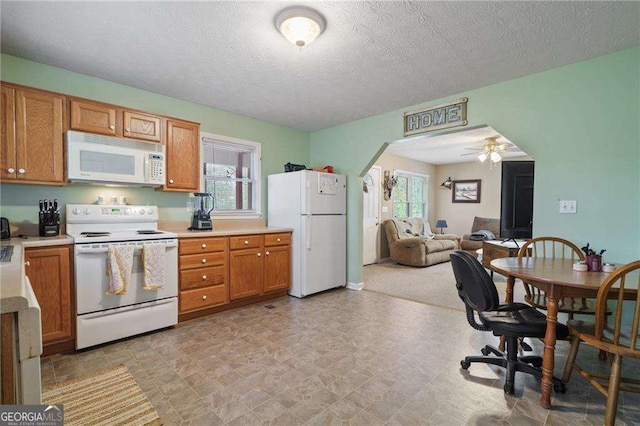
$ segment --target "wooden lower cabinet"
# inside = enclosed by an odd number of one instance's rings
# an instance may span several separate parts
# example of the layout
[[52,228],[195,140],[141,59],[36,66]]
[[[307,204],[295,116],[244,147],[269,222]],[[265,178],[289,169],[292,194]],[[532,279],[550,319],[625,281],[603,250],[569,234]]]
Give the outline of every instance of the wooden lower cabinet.
[[180,239],[179,244],[179,315],[209,308],[228,303],[228,268],[227,264],[228,250],[228,237],[216,237],[214,238],[196,238]]
[[263,290],[263,270],[264,266],[263,255],[263,247],[255,249],[247,249],[231,251],[229,263],[230,265],[230,300],[235,300],[243,298],[262,294]]
[[43,354],[53,353],[50,347],[55,344],[59,349],[69,346],[71,350],[75,345],[75,317],[72,278],[72,267],[71,260],[72,246],[57,246],[53,247],[25,248],[25,273],[29,279],[41,309]]
[[179,307],[180,321],[211,313],[284,295],[291,282],[291,232],[283,233],[259,234],[224,237],[200,238],[180,238],[179,248],[180,260],[180,284]]

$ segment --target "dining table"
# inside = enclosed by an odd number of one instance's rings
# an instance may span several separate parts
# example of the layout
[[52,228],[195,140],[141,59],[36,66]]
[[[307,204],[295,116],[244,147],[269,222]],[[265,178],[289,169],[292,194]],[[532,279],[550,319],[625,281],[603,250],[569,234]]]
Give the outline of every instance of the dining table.
[[[554,355],[556,343],[556,325],[558,321],[558,303],[564,297],[588,297],[595,298],[600,286],[611,273],[573,270],[574,261],[570,259],[540,258],[531,257],[527,258],[508,257],[492,260],[489,266],[492,270],[507,277],[506,295],[505,302],[509,303],[513,302],[513,290],[516,279],[520,279],[538,288],[546,293],[546,318],[547,324],[544,342],[540,405],[545,408],[551,408],[551,392],[553,387]],[[624,295],[625,299],[634,298],[637,293],[637,289],[626,289]]]

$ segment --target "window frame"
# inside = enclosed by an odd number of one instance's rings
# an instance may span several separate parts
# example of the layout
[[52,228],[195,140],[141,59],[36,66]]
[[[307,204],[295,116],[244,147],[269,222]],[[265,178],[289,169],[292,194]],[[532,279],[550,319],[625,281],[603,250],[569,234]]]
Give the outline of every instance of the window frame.
[[253,203],[254,209],[249,211],[233,210],[226,210],[212,211],[211,216],[217,219],[253,219],[262,217],[262,206],[261,195],[262,183],[261,164],[262,160],[261,149],[262,143],[232,137],[204,132],[200,132],[200,162],[199,166],[200,184],[200,191],[204,192],[206,187],[205,182],[204,166],[205,162],[203,148],[206,140],[228,145],[237,145],[250,148],[254,151],[252,158],[254,188],[253,195]]
[[[422,194],[423,214],[422,218],[428,221],[429,193],[429,189],[430,175],[402,170],[398,169],[394,169],[393,174],[394,177],[402,176],[407,178],[408,183],[407,188],[407,194],[408,198],[412,192],[412,178],[421,178],[423,182]],[[412,205],[417,204],[409,199],[405,202],[396,201],[396,191],[392,191],[392,217],[395,217],[395,208],[396,203],[408,204],[408,213],[412,213]],[[410,218],[414,216],[406,216]]]

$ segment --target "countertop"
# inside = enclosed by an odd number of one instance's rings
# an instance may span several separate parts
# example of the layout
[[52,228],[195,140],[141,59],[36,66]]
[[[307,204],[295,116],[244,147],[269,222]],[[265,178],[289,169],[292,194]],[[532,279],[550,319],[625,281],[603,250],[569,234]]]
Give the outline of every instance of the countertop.
[[292,228],[271,227],[265,226],[264,221],[245,221],[237,220],[228,222],[218,221],[214,221],[212,230],[206,231],[200,231],[196,230],[190,231],[187,228],[191,225],[187,222],[163,222],[159,223],[159,229],[164,231],[176,233],[179,238],[189,238],[226,236],[275,233],[292,232]]
[[61,235],[56,237],[29,237],[28,239],[14,238],[0,242],[2,246],[12,245],[14,247],[11,262],[6,262],[0,263],[0,313],[5,313],[16,312],[33,307],[38,305],[30,285],[26,279],[24,268],[24,248],[62,245],[73,244],[73,238],[65,235]]

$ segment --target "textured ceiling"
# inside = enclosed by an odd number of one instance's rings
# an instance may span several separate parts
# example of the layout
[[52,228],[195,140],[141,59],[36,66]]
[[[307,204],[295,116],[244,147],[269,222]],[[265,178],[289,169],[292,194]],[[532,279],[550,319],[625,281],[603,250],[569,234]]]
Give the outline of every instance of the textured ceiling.
[[[282,2],[14,2],[1,1],[1,52],[62,68],[294,128],[312,131],[405,107],[631,47],[640,43],[640,2],[422,2],[414,1]],[[327,19],[327,30],[312,44],[300,50],[288,42],[274,29],[273,18],[278,11],[293,4],[309,4]]]

